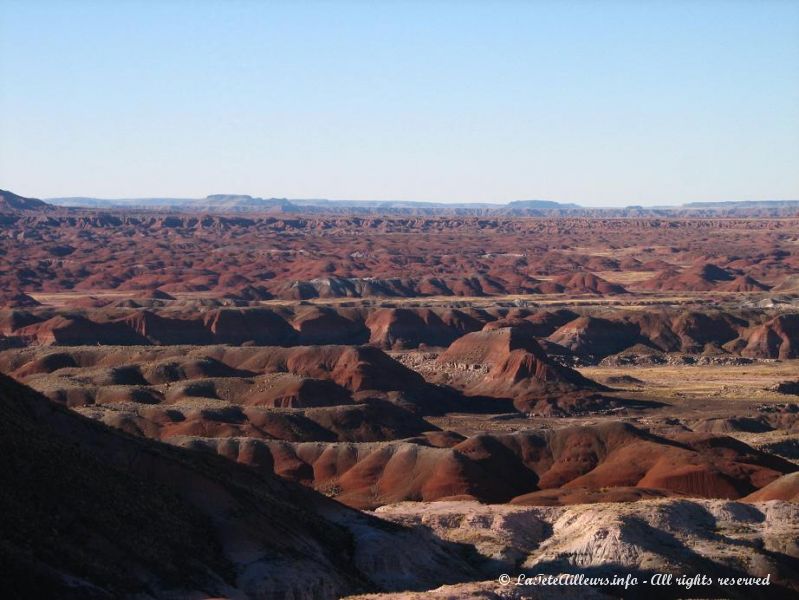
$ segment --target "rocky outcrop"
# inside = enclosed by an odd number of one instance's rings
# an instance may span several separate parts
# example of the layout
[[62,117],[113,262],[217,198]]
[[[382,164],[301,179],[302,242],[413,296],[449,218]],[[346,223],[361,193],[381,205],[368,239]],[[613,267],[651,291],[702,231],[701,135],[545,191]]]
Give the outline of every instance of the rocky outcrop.
[[782,314],[756,328],[749,334],[747,345],[740,353],[745,356],[764,358],[777,358],[786,359],[799,357],[799,314]]
[[747,325],[746,321],[718,311],[687,311],[676,317],[672,324],[673,333],[680,339],[680,350],[689,353],[700,353],[709,345],[720,347],[737,338]]
[[249,342],[261,345],[288,345],[294,342],[297,337],[295,330],[280,316],[268,309],[256,308],[239,309],[235,308],[224,308],[208,312],[204,319],[204,325],[217,343],[227,343],[237,345]]
[[[630,574],[639,580],[634,589],[604,588],[600,591],[589,586],[557,586],[551,595],[545,595],[546,586],[531,586],[533,590],[487,582],[471,586],[453,586],[432,591],[429,597],[532,598],[592,598],[604,591],[611,597],[646,597],[684,597],[685,589],[672,589],[646,584],[654,573],[671,573],[674,578],[683,575],[705,574],[713,583],[690,590],[705,597],[789,598],[798,593],[795,565],[799,554],[798,543],[799,504],[779,502],[748,504],[716,500],[663,499],[630,504],[602,504],[547,508],[489,505],[458,501],[427,504],[404,503],[382,507],[375,514],[400,524],[431,532],[445,539],[473,544],[483,556],[490,557],[503,572],[514,574],[583,574],[586,578]],[[719,586],[717,577],[763,578],[769,575],[769,585]],[[389,595],[370,595],[363,598],[393,598]],[[458,590],[469,590],[465,596],[458,596]],[[446,589],[454,595],[439,594]]]
[[448,310],[440,312],[429,309],[383,309],[371,313],[365,322],[371,333],[369,342],[380,347],[397,349],[417,347],[421,344],[429,346],[448,346],[455,340],[469,332],[478,331],[482,326],[481,322],[459,310]]
[[615,321],[598,317],[582,316],[564,325],[551,334],[547,339],[565,347],[574,353],[591,360],[596,360],[618,352],[637,343],[640,339],[640,329],[631,323]]
[[513,398],[516,406],[521,409],[528,406],[533,397],[587,390],[602,390],[603,386],[584,377],[575,370],[552,361],[528,332],[518,326],[470,333],[455,341],[436,361],[438,365],[451,369],[476,372],[477,376],[466,381],[462,386],[469,394],[505,398]]
[[327,344],[363,344],[369,339],[369,331],[357,314],[351,316],[327,307],[308,306],[298,311],[291,323],[298,333],[298,343],[304,345]]
[[128,326],[133,333],[132,340],[145,339],[149,343],[161,345],[178,345],[185,344],[198,345],[211,343],[213,338],[211,334],[199,320],[171,318],[162,316],[150,310],[137,311],[119,322],[117,324]]
[[128,323],[116,322],[95,322],[80,315],[63,316],[59,315],[50,319],[21,328],[15,332],[19,337],[44,345],[80,345],[91,343],[108,345],[131,344],[149,344],[149,340],[143,335],[135,331]]

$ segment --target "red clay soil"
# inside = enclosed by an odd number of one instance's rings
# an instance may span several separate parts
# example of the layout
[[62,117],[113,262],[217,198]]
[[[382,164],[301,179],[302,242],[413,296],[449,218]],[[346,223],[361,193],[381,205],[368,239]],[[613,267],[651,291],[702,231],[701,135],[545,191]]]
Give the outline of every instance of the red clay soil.
[[778,500],[795,502],[799,502],[799,474],[795,473],[791,473],[778,478],[767,485],[743,498],[744,501],[751,502],[760,502],[774,500]]
[[[253,302],[275,297],[293,300],[313,298],[376,297],[473,296],[515,294],[624,295],[625,290],[715,291],[724,290],[753,293],[788,280],[799,271],[795,241],[799,227],[799,218],[541,218],[432,216],[428,217],[271,214],[226,215],[114,210],[60,209],[3,191],[0,195],[0,253],[11,268],[0,269],[0,289],[20,289],[27,293],[113,290],[134,292],[158,289],[168,294],[199,293],[238,302]],[[626,285],[608,282],[601,273],[635,271],[644,275],[667,269],[661,276]]]
[[458,339],[481,328],[487,331],[511,327],[547,346],[547,351],[561,356],[565,365],[577,358],[591,364],[612,355],[638,349],[656,352],[698,354],[724,354],[754,358],[794,358],[799,338],[796,313],[775,307],[723,310],[698,305],[683,309],[655,306],[643,310],[607,309],[600,307],[565,310],[498,308],[494,309],[342,307],[214,307],[198,308],[183,303],[177,306],[140,308],[126,306],[70,308],[31,307],[0,310],[0,332],[10,346],[31,345],[79,346],[84,345],[202,345],[215,344],[285,346],[316,344],[351,345],[365,343],[385,349],[447,346]]
[[211,439],[186,440],[185,444],[227,453],[232,458],[312,486],[354,507],[369,508],[402,500],[436,500],[469,497],[488,502],[507,502],[516,497],[518,503],[581,502],[585,497],[628,499],[666,495],[705,497],[740,498],[794,470],[798,467],[726,437],[691,434],[675,439],[653,436],[629,425],[611,424],[591,427],[578,427],[542,432],[532,431],[501,435],[483,434],[442,448],[403,442],[376,444],[335,444],[272,442],[256,443],[263,453],[257,461],[247,461],[253,450],[237,442]]
[[516,407],[520,410],[528,411],[546,397],[567,397],[568,393],[602,390],[603,386],[584,377],[575,370],[557,363],[549,358],[538,343],[522,328],[508,327],[471,333],[460,338],[438,357],[437,364],[455,373],[462,371],[484,370],[477,378],[467,382],[464,387],[467,394],[501,398],[512,398]]

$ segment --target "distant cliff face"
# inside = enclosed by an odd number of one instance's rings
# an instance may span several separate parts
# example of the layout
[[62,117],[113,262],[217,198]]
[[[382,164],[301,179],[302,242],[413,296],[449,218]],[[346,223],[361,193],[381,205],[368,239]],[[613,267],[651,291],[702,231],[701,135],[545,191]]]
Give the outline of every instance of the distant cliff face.
[[95,208],[171,209],[180,211],[247,212],[260,211],[315,214],[362,215],[471,216],[510,216],[620,218],[647,217],[679,218],[698,217],[771,217],[796,216],[799,212],[799,200],[771,201],[713,202],[657,207],[633,206],[613,208],[585,207],[578,204],[544,200],[520,200],[507,203],[445,203],[387,200],[346,200],[263,198],[242,194],[213,194],[201,199],[177,198],[146,198],[104,199],[80,197],[55,198],[48,200],[56,206]]

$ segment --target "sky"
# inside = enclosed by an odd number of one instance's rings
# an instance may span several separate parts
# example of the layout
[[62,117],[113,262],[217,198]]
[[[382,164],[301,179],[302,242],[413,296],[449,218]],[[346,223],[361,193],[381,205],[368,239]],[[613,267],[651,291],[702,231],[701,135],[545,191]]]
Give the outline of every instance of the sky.
[[493,202],[540,198],[593,206],[673,204],[696,201],[799,199],[799,2],[794,0],[544,1],[365,1],[137,0],[0,0],[0,187],[28,197],[201,197],[217,193],[239,193],[265,197]]

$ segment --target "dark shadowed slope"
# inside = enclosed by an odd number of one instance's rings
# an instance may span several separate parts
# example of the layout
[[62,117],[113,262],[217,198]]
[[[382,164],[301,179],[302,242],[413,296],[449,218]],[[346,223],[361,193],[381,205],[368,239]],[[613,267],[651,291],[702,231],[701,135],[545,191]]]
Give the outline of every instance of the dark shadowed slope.
[[129,436],[65,410],[10,378],[0,375],[0,562],[0,594],[4,598],[121,598],[138,593],[148,598],[178,597],[329,598],[368,589],[400,589],[441,583],[429,574],[451,572],[450,578],[463,578],[469,567],[461,559],[459,549],[354,512],[311,491],[211,455],[190,452]]
[[27,211],[51,210],[55,207],[41,200],[19,196],[11,192],[4,190],[0,190],[0,213],[6,212]]

